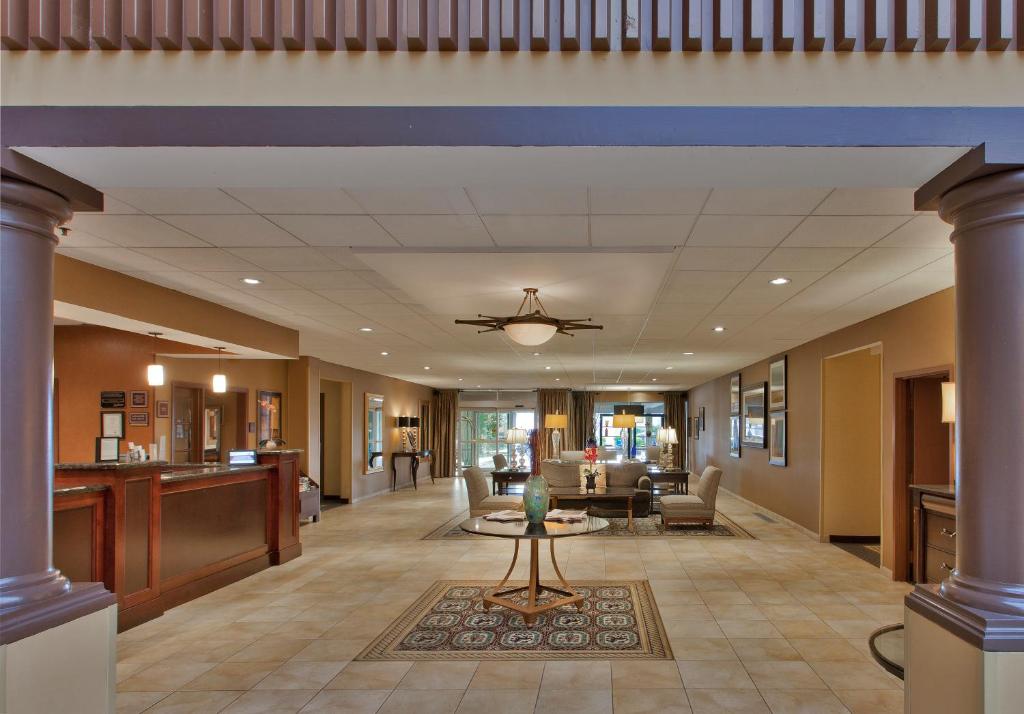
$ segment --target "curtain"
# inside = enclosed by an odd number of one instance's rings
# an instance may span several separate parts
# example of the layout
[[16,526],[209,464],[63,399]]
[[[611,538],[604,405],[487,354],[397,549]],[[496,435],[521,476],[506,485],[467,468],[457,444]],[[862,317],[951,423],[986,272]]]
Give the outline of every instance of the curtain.
[[434,420],[431,436],[431,448],[433,452],[433,463],[435,477],[451,477],[455,475],[457,463],[456,437],[458,428],[458,417],[459,413],[458,402],[459,390],[440,390],[435,392],[432,398],[431,410]]
[[673,446],[674,466],[678,467],[685,462],[684,453],[687,446],[687,437],[685,419],[686,414],[684,405],[686,393],[682,392],[665,392],[664,397],[664,406],[665,422],[667,426],[675,428],[679,443]]
[[595,392],[573,391],[571,395],[571,404],[567,442],[565,448],[571,450],[583,450],[588,439],[594,437],[594,424]]
[[[553,413],[570,414],[570,395],[568,390],[539,389],[537,393],[537,410],[539,434],[536,455],[538,463],[542,460],[552,458],[552,449],[549,431],[544,428],[546,414]],[[562,449],[569,448],[563,440]]]

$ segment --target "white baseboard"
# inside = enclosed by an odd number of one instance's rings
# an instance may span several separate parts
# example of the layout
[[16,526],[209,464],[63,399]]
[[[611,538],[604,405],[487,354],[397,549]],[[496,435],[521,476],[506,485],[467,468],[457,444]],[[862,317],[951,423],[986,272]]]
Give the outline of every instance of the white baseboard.
[[816,541],[819,541],[819,534],[775,512],[739,495],[729,489],[719,486],[720,490],[728,493],[732,496],[741,501],[750,507],[755,511],[763,513],[799,531],[808,537]]

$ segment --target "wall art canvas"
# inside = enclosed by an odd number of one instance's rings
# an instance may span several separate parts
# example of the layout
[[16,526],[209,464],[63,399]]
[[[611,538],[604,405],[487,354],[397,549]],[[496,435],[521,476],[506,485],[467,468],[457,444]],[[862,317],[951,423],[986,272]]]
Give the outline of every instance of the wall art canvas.
[[730,380],[730,415],[739,415],[741,406],[741,376],[738,374],[734,374]]
[[150,422],[148,412],[130,412],[128,415],[128,424],[132,426],[148,427]]
[[775,411],[782,410],[787,408],[787,396],[786,392],[787,372],[787,359],[785,355],[779,360],[775,361],[770,364],[768,407],[769,411]]
[[767,448],[766,400],[767,382],[762,382],[753,386],[744,389],[742,393],[742,435],[741,439],[742,445],[754,448]]
[[129,396],[130,406],[133,408],[147,408],[149,400],[149,391],[139,390],[137,391],[130,391]]
[[787,419],[786,411],[780,411],[769,413],[769,464],[777,466],[787,466],[786,443],[787,437],[786,433]]
[[740,458],[741,451],[741,444],[740,423],[741,419],[739,415],[733,415],[729,417],[730,427],[730,446],[729,455],[734,458]]
[[100,409],[123,409],[126,405],[126,392],[122,390],[114,390],[110,391],[100,391]]

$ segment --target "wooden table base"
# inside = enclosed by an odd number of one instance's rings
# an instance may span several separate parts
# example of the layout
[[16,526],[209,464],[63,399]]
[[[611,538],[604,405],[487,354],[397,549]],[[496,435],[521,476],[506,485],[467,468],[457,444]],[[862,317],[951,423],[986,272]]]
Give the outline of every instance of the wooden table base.
[[[554,539],[549,541],[552,564],[562,588],[556,588],[539,582],[539,547],[537,539],[530,539],[530,573],[528,585],[505,590],[501,590],[513,572],[518,558],[520,539],[516,538],[512,562],[505,576],[492,593],[483,595],[483,607],[487,612],[493,604],[521,613],[527,625],[532,625],[539,614],[570,604],[575,604],[578,610],[582,609],[583,596],[575,592],[561,573],[554,555]],[[512,600],[508,597],[521,592],[527,592],[527,603],[524,605]],[[538,598],[544,591],[560,596],[541,604],[538,603]]]

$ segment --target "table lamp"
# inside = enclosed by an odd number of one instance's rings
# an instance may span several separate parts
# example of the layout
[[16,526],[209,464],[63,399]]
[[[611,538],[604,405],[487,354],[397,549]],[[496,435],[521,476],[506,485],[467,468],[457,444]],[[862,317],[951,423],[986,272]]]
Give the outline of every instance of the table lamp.
[[672,427],[661,427],[658,431],[656,439],[658,444],[662,447],[659,460],[659,466],[664,469],[671,468],[674,464],[673,449],[673,445],[678,443],[678,438],[676,430]]
[[515,428],[507,430],[505,442],[514,445],[515,465],[516,470],[522,471],[525,467],[525,456],[523,452],[522,445],[528,444],[528,435],[525,429]]
[[553,447],[552,454],[556,460],[560,460],[561,451],[560,447],[561,437],[560,429],[568,427],[567,414],[556,413],[545,415],[545,428],[552,430],[551,434],[552,446]]
[[629,438],[629,431],[636,426],[636,417],[629,414],[614,414],[612,421],[613,428],[619,428],[623,430],[622,440],[624,460],[629,460],[631,453],[631,444]]

